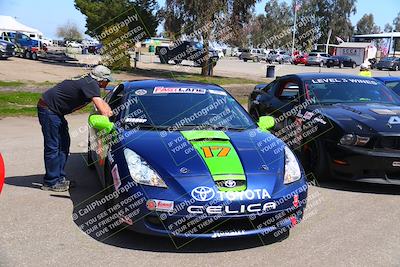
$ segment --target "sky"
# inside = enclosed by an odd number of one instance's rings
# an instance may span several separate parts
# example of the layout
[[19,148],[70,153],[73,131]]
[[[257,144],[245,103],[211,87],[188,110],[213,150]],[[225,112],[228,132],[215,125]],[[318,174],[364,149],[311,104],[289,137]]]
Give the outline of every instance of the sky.
[[[22,23],[34,28],[38,29],[44,33],[45,37],[55,39],[57,26],[63,25],[69,21],[77,24],[81,31],[85,32],[85,16],[75,9],[73,0],[0,0],[0,15],[7,15],[12,16]],[[400,0],[357,0],[357,13],[350,18],[354,26],[360,18],[366,13],[372,13],[375,19],[375,23],[382,28],[387,23],[392,23],[393,20],[400,11]],[[260,14],[264,13],[264,7],[267,0],[263,0],[256,4],[256,13]],[[160,6],[164,5],[165,0],[158,0]],[[282,1],[291,2],[291,0],[279,0]]]

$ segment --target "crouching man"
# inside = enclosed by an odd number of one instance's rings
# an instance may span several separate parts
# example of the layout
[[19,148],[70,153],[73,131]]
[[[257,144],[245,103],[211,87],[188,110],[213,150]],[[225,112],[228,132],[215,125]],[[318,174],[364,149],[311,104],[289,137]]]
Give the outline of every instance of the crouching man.
[[40,122],[44,139],[44,159],[46,172],[44,176],[42,190],[61,192],[69,190],[70,182],[66,179],[65,166],[69,155],[70,139],[68,128],[68,124],[64,116],[82,108],[92,101],[101,114],[109,117],[112,115],[112,111],[108,104],[101,98],[100,88],[105,88],[111,79],[111,70],[104,66],[98,65],[88,74],[78,78],[74,79],[65,80],[43,93],[43,94],[37,105],[39,122]]

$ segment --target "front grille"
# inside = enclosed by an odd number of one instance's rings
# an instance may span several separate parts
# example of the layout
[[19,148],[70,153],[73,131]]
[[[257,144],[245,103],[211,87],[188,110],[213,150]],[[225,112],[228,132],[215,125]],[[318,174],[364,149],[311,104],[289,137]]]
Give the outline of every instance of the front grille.
[[[215,182],[218,188],[233,189],[234,191],[234,189],[239,187],[246,186],[246,181],[244,180],[220,180],[222,181],[217,181]],[[234,182],[233,186],[231,186],[231,183]]]
[[400,137],[396,136],[394,137],[382,137],[378,139],[376,144],[376,148],[381,148],[391,150],[400,150]]

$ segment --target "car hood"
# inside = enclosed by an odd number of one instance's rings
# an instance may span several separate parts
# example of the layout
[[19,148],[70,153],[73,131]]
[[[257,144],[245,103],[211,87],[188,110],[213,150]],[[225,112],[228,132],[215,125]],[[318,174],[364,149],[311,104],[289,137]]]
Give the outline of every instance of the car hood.
[[390,135],[400,133],[400,106],[398,106],[387,104],[335,104],[331,105],[323,105],[316,108],[324,115],[331,120],[335,122],[342,127],[345,131],[364,134],[373,134],[378,133]]
[[[246,189],[266,189],[270,195],[280,190],[283,185],[284,159],[284,143],[271,134],[261,132],[257,130],[247,130],[243,131],[189,131],[193,133],[174,131],[170,132],[148,131],[138,131],[123,140],[123,146],[132,150],[144,159],[164,180],[168,186],[173,188],[177,198],[186,194],[199,186],[216,187],[219,177],[223,180],[235,180],[244,178]],[[228,160],[218,146],[231,147],[230,155],[237,153],[236,161]],[[211,158],[205,158],[206,148],[210,153]],[[237,178],[240,174],[242,168],[244,176]],[[210,132],[214,132],[210,137]]]

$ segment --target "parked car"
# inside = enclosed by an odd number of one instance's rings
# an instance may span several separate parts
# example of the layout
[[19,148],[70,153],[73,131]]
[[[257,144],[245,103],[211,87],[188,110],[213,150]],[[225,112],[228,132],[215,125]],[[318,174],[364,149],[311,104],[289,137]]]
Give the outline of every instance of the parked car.
[[270,63],[276,62],[280,64],[285,63],[292,63],[293,61],[292,57],[289,52],[281,51],[270,51],[266,59],[267,62]]
[[333,73],[306,73],[283,76],[268,84],[258,85],[250,95],[248,103],[248,110],[254,119],[271,114],[275,117],[276,126],[273,130],[276,136],[285,141],[287,145],[299,153],[307,173],[314,173],[318,180],[333,178],[362,182],[400,185],[399,172],[400,162],[399,158],[400,144],[399,140],[400,124],[400,97],[375,79],[352,75]]
[[266,54],[264,50],[265,49],[250,49],[252,50],[247,50],[242,52],[241,57],[245,63],[246,62],[249,60],[253,60],[252,61],[258,62],[266,58]]
[[381,59],[375,66],[378,70],[387,69],[397,71],[400,69],[400,58],[394,57],[388,57]]
[[326,65],[328,68],[337,66],[340,68],[346,67],[350,67],[355,68],[357,65],[355,61],[349,56],[331,56],[327,61]]
[[[241,105],[222,88],[216,85],[190,82],[178,82],[170,80],[145,80],[124,82],[113,89],[104,99],[115,111],[126,105],[125,110],[109,118],[99,115],[89,116],[88,165],[96,170],[105,196],[112,196],[100,204],[110,209],[109,217],[117,219],[108,223],[115,225],[115,221],[120,222],[121,227],[145,234],[163,236],[171,238],[200,238],[213,239],[226,237],[234,238],[272,234],[283,229],[287,231],[302,220],[308,189],[305,173],[291,149],[268,131],[275,123],[273,117],[262,117],[255,123]],[[192,218],[185,222],[185,218]]]
[[[184,60],[193,61],[196,66],[200,66],[205,58],[206,52],[204,49],[203,44],[199,42],[189,41],[177,41],[174,45],[170,46],[157,46],[156,49],[155,54],[159,56],[160,62],[162,64],[168,64],[168,62],[172,60],[176,64],[180,64]],[[213,63],[215,65],[219,58],[218,53],[214,50],[209,49],[208,54],[209,52],[209,58]]]
[[325,64],[326,66],[327,61],[330,57],[330,55],[326,53],[320,52],[312,52],[310,53],[309,53],[307,61],[306,66],[314,65],[318,65],[322,68]]
[[13,43],[4,40],[0,40],[0,59],[6,59],[15,55],[15,47]]
[[75,41],[70,41],[72,42],[68,42],[67,47],[76,48],[82,48],[82,44],[79,43]]
[[300,64],[305,64],[303,65],[307,64],[307,62],[308,56],[306,55],[302,55],[295,57],[293,61],[293,64],[297,65]]

